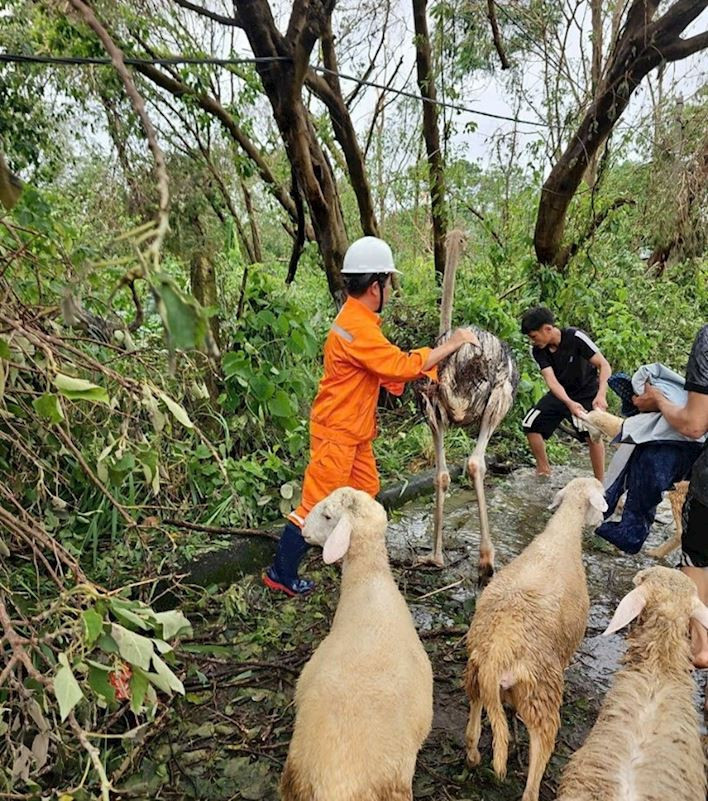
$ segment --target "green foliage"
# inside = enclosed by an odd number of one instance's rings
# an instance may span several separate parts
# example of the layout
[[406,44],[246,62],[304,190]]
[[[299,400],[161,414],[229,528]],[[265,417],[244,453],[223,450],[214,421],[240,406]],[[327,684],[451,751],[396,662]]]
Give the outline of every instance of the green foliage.
[[[138,274],[156,197],[139,127],[112,68],[70,69],[0,68],[0,137],[11,167],[30,180],[13,214],[0,218],[2,317],[0,344],[0,556],[0,599],[23,639],[37,677],[17,663],[0,692],[0,791],[35,796],[76,786],[86,799],[101,786],[70,723],[91,731],[109,778],[138,753],[134,737],[151,736],[187,685],[177,712],[196,712],[212,690],[195,658],[263,661],[274,651],[297,658],[323,636],[332,609],[331,570],[319,569],[328,590],[318,589],[306,627],[300,606],[264,597],[249,579],[216,595],[213,588],[196,596],[190,618],[204,627],[207,607],[217,606],[218,626],[230,636],[214,646],[198,638],[181,650],[176,641],[191,634],[183,611],[156,612],[166,575],[181,573],[185,560],[224,541],[181,525],[268,527],[297,504],[309,444],[307,420],[321,370],[321,345],[334,314],[315,242],[306,244],[293,286],[283,284],[291,243],[281,210],[260,183],[256,166],[188,95],[166,114],[163,98],[140,83],[158,123],[170,174],[172,216],[160,272],[134,282],[143,320],[134,333],[126,332],[138,309],[124,277]],[[562,272],[535,264],[532,239],[542,168],[525,168],[519,153],[498,143],[500,167],[475,165],[458,153],[454,117],[443,115],[450,217],[469,237],[457,278],[453,324],[475,323],[506,339],[515,353],[521,376],[517,401],[490,445],[490,458],[515,466],[529,458],[519,419],[545,389],[517,323],[523,310],[541,301],[556,310],[560,325],[578,325],[592,334],[616,370],[660,359],[681,372],[695,331],[708,317],[704,237],[685,235],[700,228],[702,200],[684,214],[705,112],[700,94],[694,105],[665,117],[656,149],[627,151],[617,142],[596,192],[578,192],[567,223],[567,241],[582,240],[595,217],[622,196],[637,202],[612,211]],[[381,227],[403,272],[401,291],[385,314],[386,334],[403,349],[433,344],[438,331],[438,295],[429,248],[427,166],[419,146],[419,105],[410,99],[385,107],[386,124],[374,130],[367,155]],[[444,98],[460,98],[469,73],[496,67],[484,3],[433,3],[434,57],[441,60]],[[6,50],[104,55],[98,40],[70,17],[22,0],[5,3],[0,45]],[[432,442],[409,392],[381,413],[376,452],[384,484],[433,465]],[[244,132],[253,138],[280,185],[290,186],[291,167],[276,130],[263,123],[261,86],[255,66],[231,68],[233,91],[221,101]],[[116,36],[135,34],[160,53],[165,35],[185,53],[205,53],[204,43],[176,18],[157,19],[122,3],[100,7]],[[502,36],[512,61],[554,30],[560,11],[552,2],[531,0],[520,5],[523,26],[497,6]],[[283,743],[289,729],[278,721],[287,700],[282,690],[255,688],[249,667],[237,671],[232,705],[258,700],[261,720],[249,720],[250,744],[275,732]],[[221,760],[214,785],[199,771],[190,792],[199,797],[268,794],[273,786],[240,755]],[[172,779],[158,751],[129,779],[121,773],[121,789],[152,797]],[[661,274],[648,270],[639,253],[679,232],[684,242]],[[251,235],[240,181],[250,190],[264,263],[248,266],[242,237]],[[175,73],[191,88],[209,93],[222,75],[202,65],[183,65]],[[351,239],[359,233],[358,202],[339,172],[342,213]],[[71,328],[60,309],[68,293],[81,300],[88,323]],[[340,164],[330,118],[312,105],[318,135]],[[197,303],[194,268],[202,257],[217,276]],[[453,430],[446,441],[450,461],[470,452],[468,432]],[[548,444],[553,461],[571,458],[568,446],[559,438]],[[548,144],[539,136],[526,155],[538,163]],[[222,356],[209,361],[213,323]],[[196,719],[188,737],[207,737]],[[183,759],[182,744],[160,744]],[[561,110],[572,121],[569,92]]]
[[283,292],[280,288],[283,279],[258,268],[250,271],[242,318],[230,328],[231,346],[221,362],[226,381],[223,406],[225,412],[233,415],[244,432],[268,440],[264,424],[274,425],[277,437],[285,432],[296,447],[301,447],[303,438],[302,421],[313,395],[315,377],[305,365],[314,360],[319,351],[319,344],[310,320],[311,314],[299,306],[292,293]]

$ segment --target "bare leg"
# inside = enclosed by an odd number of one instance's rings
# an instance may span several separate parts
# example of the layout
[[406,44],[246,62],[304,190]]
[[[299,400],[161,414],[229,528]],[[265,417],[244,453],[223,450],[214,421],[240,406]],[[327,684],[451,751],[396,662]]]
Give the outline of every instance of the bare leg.
[[435,449],[436,465],[436,476],[434,481],[436,490],[435,501],[433,543],[433,553],[427,557],[422,557],[417,560],[418,564],[432,564],[439,567],[444,567],[443,546],[443,516],[445,495],[450,483],[450,477],[446,462],[444,447],[444,432],[442,427],[430,425]]
[[485,411],[475,449],[468,460],[468,472],[473,481],[479,506],[480,526],[480,542],[478,572],[478,586],[485,586],[493,576],[494,570],[494,549],[491,538],[487,512],[484,482],[486,471],[485,453],[488,442],[496,426],[488,419]]
[[[701,668],[708,668],[708,632],[705,627],[695,620],[691,620],[691,646],[693,662],[696,667]],[[694,581],[697,586],[699,597],[703,603],[708,605],[708,568],[682,567],[681,571]]]
[[604,442],[601,440],[594,442],[589,438],[588,443],[591,462],[595,478],[602,482],[604,478],[605,460],[605,455]]
[[551,467],[547,457],[544,439],[539,433],[533,432],[526,435],[532,452],[536,462],[536,474],[550,476],[551,474]]

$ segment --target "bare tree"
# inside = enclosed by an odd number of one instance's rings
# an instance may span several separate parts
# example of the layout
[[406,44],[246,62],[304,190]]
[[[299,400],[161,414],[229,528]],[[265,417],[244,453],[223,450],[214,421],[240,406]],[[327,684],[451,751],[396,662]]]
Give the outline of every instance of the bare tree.
[[660,0],[633,0],[609,55],[597,94],[584,116],[570,143],[555,164],[542,189],[534,241],[536,253],[540,262],[564,269],[573,251],[573,245],[563,243],[566,214],[571,201],[590,162],[621,116],[634,92],[648,73],[665,61],[677,61],[708,47],[708,31],[684,39],[681,35],[708,5],[708,0],[677,0],[660,16],[655,18]]

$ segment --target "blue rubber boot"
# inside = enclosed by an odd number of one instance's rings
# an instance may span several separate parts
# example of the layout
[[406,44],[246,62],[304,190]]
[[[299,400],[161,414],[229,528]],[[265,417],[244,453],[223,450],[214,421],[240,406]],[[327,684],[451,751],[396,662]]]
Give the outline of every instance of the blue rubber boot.
[[289,520],[283,530],[273,564],[267,568],[263,576],[263,583],[271,589],[283,592],[290,597],[305,595],[312,591],[315,585],[314,581],[298,578],[298,567],[309,547],[302,536],[301,529]]

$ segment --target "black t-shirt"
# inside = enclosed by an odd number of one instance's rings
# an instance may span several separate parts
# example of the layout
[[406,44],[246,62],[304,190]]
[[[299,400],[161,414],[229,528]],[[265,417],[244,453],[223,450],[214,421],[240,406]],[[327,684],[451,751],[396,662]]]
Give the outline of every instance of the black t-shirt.
[[[686,391],[708,394],[708,325],[704,325],[699,331],[694,341],[687,365],[685,387]],[[691,476],[690,493],[694,496],[704,505],[708,505],[708,441],[694,465]]]
[[555,376],[568,395],[574,400],[596,395],[599,388],[598,371],[589,361],[600,350],[587,334],[576,328],[561,329],[561,339],[556,351],[551,351],[549,345],[544,348],[532,347],[532,355],[542,370],[548,367],[553,368]]

